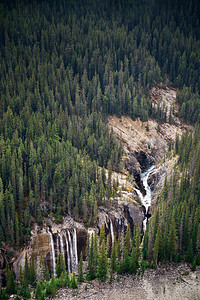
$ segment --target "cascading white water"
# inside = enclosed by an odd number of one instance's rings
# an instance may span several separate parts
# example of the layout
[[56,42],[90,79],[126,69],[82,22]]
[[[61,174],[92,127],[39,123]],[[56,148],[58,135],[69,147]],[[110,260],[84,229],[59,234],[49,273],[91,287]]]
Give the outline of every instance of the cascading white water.
[[69,250],[69,246],[67,236],[65,231],[63,231],[64,237],[65,237],[66,245],[67,258],[68,270],[69,275],[71,272],[71,263]]
[[133,189],[136,191],[136,192],[138,196],[141,200],[142,202],[143,196],[140,190],[136,188]]
[[61,248],[61,252],[63,256],[64,260],[65,258],[64,248],[63,241],[63,237],[60,233],[59,235]]
[[57,250],[57,258],[58,258],[60,250],[59,249],[59,235],[58,233],[56,242]]
[[114,240],[114,233],[112,221],[110,218],[110,230],[111,234],[112,244],[113,246]]
[[69,251],[70,249],[71,263],[71,269],[72,267],[71,271],[73,272],[74,270],[74,266],[73,251],[71,237],[69,230],[67,230],[69,243],[69,249],[70,247]]
[[49,235],[50,247],[50,251],[52,266],[53,275],[56,276],[56,270],[55,272],[56,268],[55,255],[55,251],[53,238],[52,233],[48,230]]
[[76,230],[74,227],[73,234],[73,251],[75,258],[75,268],[76,268],[78,264],[78,260],[77,245],[77,237]]
[[[139,193],[138,194],[141,200],[143,205],[145,206],[146,212],[147,212],[149,207],[151,204],[151,197],[152,195],[150,187],[148,184],[148,178],[150,173],[154,168],[156,166],[152,165],[146,172],[142,173],[141,178],[141,179],[143,182],[144,187],[146,192],[146,194],[143,198],[143,194],[142,196],[141,192]],[[143,228],[144,232],[146,230],[147,218],[145,218],[143,222]]]

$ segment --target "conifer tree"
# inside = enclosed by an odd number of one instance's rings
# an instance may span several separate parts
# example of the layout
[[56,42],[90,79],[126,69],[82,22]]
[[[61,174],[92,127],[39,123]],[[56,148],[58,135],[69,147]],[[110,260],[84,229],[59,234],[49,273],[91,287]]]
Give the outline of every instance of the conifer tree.
[[12,270],[11,271],[8,265],[6,267],[6,291],[8,294],[12,294],[16,293],[16,284],[14,278],[14,274]]
[[105,228],[104,224],[103,224],[100,229],[99,245],[101,245],[102,242],[105,238]]
[[159,258],[159,254],[161,245],[160,246],[161,242],[161,228],[159,224],[158,229],[156,235],[156,237],[153,249],[153,256],[156,264],[156,266]]
[[131,253],[130,266],[130,271],[132,274],[136,274],[137,268],[137,253],[136,248],[133,248]]
[[172,220],[171,226],[168,237],[168,251],[170,260],[172,260],[173,256],[177,255],[176,254],[177,248],[177,237],[175,225],[175,221],[173,217]]
[[125,252],[130,253],[131,249],[131,236],[130,225],[129,223],[127,229],[126,234],[124,240],[124,254]]
[[75,273],[73,273],[72,276],[70,284],[71,288],[76,289],[78,287],[77,284]]
[[65,261],[62,253],[59,253],[58,258],[56,265],[56,274],[58,277],[58,279],[61,275],[66,269]]
[[106,250],[105,243],[105,241],[103,240],[101,245],[99,249],[98,263],[97,270],[97,278],[101,280],[105,280],[107,279],[108,267],[108,262]]
[[117,242],[115,238],[114,241],[114,242],[112,246],[111,256],[111,260],[110,264],[111,272],[114,273],[117,269]]
[[35,261],[33,254],[31,257],[30,266],[30,273],[29,277],[30,275],[29,281],[32,286],[35,286],[36,285],[37,273]]
[[88,280],[92,280],[96,277],[95,272],[96,274],[94,266],[94,241],[93,234],[92,232],[90,247],[89,251],[88,266],[88,271],[87,276]]
[[23,274],[23,284],[24,286],[28,285],[28,284],[30,280],[30,270],[28,260],[27,252],[26,251],[25,258],[25,264]]
[[81,255],[78,267],[78,282],[83,282],[84,281],[83,270],[83,259],[82,252],[81,250]]

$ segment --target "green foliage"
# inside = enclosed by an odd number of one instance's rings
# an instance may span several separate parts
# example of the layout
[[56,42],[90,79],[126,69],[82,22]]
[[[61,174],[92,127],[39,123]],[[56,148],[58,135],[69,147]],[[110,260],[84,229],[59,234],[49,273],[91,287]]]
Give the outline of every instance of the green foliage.
[[84,281],[83,270],[83,258],[82,253],[81,251],[81,255],[78,267],[78,282],[83,282]]
[[48,281],[46,284],[46,295],[49,296],[55,296],[57,292],[57,284],[56,280],[54,276],[53,275],[51,279],[49,283]]
[[94,243],[94,238],[92,233],[90,246],[89,250],[88,267],[87,279],[89,280],[93,280],[96,276],[95,261]]
[[135,248],[132,249],[130,264],[130,271],[132,274],[136,274],[137,268],[137,252]]
[[97,278],[101,280],[105,280],[107,279],[108,267],[108,262],[106,250],[105,243],[105,241],[103,240],[100,246],[99,251],[98,259],[97,274]]
[[0,299],[5,300],[9,299],[9,297],[6,291],[6,289],[0,289]]
[[9,294],[15,294],[17,290],[15,281],[14,276],[13,270],[10,270],[9,266],[7,264],[6,269],[6,293]]
[[117,269],[117,242],[115,238],[114,241],[114,242],[112,246],[111,257],[110,263],[111,273],[114,273]]
[[76,289],[78,288],[76,287],[78,287],[75,273],[73,273],[71,279],[70,284],[71,288]]
[[63,255],[64,254],[59,253],[58,258],[56,265],[56,274],[58,278],[62,275],[61,274],[65,272],[66,268],[65,261]]
[[23,297],[23,299],[31,299],[31,295],[29,290],[28,287],[29,286],[22,286],[19,292],[19,295]]
[[35,298],[38,300],[45,300],[45,291],[43,289],[43,285],[41,283],[37,283],[37,285],[35,291]]
[[199,181],[200,169],[199,150],[200,142],[199,144],[200,130],[199,125],[196,125],[195,130],[193,134],[185,133],[180,139],[176,137],[175,148],[176,153],[178,156],[178,165],[170,181],[165,180],[164,188],[161,194],[159,206],[157,208],[147,228],[148,232],[146,232],[143,247],[143,257],[150,260],[154,259],[155,263],[165,260],[174,260],[175,262],[179,262],[183,260],[190,263],[196,262],[197,266],[199,263],[200,237],[200,229],[199,225],[200,221],[200,206],[199,197],[200,179]]
[[[120,161],[123,150],[122,143],[118,143],[108,128],[106,117],[111,114],[128,115],[134,119],[138,117],[145,122],[149,116],[156,118],[160,121],[166,120],[166,107],[154,107],[148,95],[149,89],[158,82],[169,83],[179,88],[178,99],[180,106],[180,116],[195,123],[200,121],[200,103],[199,98],[200,76],[198,71],[200,67],[199,54],[199,1],[189,2],[152,1],[148,4],[144,2],[124,1],[74,1],[73,5],[68,1],[50,1],[28,2],[23,0],[21,5],[16,5],[15,1],[3,2],[1,6],[0,85],[0,219],[0,242],[5,241],[10,245],[18,248],[28,241],[33,221],[42,224],[42,217],[50,213],[54,214],[56,222],[60,222],[63,214],[71,214],[78,220],[82,220],[90,226],[97,222],[97,209],[99,204],[109,205],[112,193],[111,170],[120,170]],[[98,176],[98,165],[103,166],[100,180]],[[105,174],[105,166],[109,170],[107,181]],[[169,122],[174,123],[170,116]],[[187,150],[184,155],[186,160]]]
[[196,259],[197,258],[194,258],[191,266],[191,270],[194,271],[196,270],[196,264],[197,266]]

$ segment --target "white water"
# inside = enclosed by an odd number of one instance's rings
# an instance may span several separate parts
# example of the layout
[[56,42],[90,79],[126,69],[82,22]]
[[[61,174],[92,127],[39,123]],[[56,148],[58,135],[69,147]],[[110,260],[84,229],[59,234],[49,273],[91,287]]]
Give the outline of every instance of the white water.
[[[146,210],[146,214],[148,210],[148,209],[151,204],[151,200],[152,194],[150,187],[148,184],[148,178],[150,173],[154,168],[156,166],[152,165],[147,171],[141,174],[141,179],[143,183],[146,193],[146,194],[144,197],[142,194],[139,190],[135,188],[135,190],[140,198],[142,203],[144,206]],[[144,232],[146,229],[147,219],[146,216],[143,222],[143,228]]]
[[71,237],[69,230],[67,230],[69,243],[70,253],[71,260],[71,264],[72,270],[71,269],[72,273],[74,270],[73,255],[73,251]]
[[67,259],[68,268],[68,272],[70,275],[71,271],[71,263],[69,250],[69,246],[66,233],[65,230],[63,233],[65,238],[66,244]]
[[74,251],[75,261],[75,268],[78,264],[78,260],[77,245],[77,237],[76,230],[74,227],[73,236],[73,244],[74,248],[73,251],[74,249],[73,253]]
[[55,271],[56,267],[55,256],[55,251],[53,239],[52,233],[48,230],[50,243],[50,250],[52,265],[53,275],[56,276],[56,272]]
[[64,260],[65,258],[64,248],[63,241],[63,237],[60,233],[59,235],[61,248],[61,252],[63,256]]
[[59,249],[59,235],[58,233],[56,242],[57,248],[57,258],[58,258],[60,250]]
[[114,233],[112,221],[110,218],[110,230],[111,234],[112,244],[113,246],[114,240]]

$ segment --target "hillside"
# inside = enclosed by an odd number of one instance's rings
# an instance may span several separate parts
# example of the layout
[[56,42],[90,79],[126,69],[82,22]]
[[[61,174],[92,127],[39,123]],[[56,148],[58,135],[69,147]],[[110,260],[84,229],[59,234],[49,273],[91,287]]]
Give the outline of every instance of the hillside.
[[2,0],[0,6],[0,228],[0,299],[5,299],[18,292],[18,297],[44,299],[56,294],[59,287],[72,287],[75,291],[78,281],[99,279],[103,281],[127,274],[137,275],[149,268],[154,269],[165,263],[187,263],[193,272],[200,264],[200,146],[199,142],[200,102],[200,3],[196,1],[118,0],[56,1],[42,0],[28,1]]

